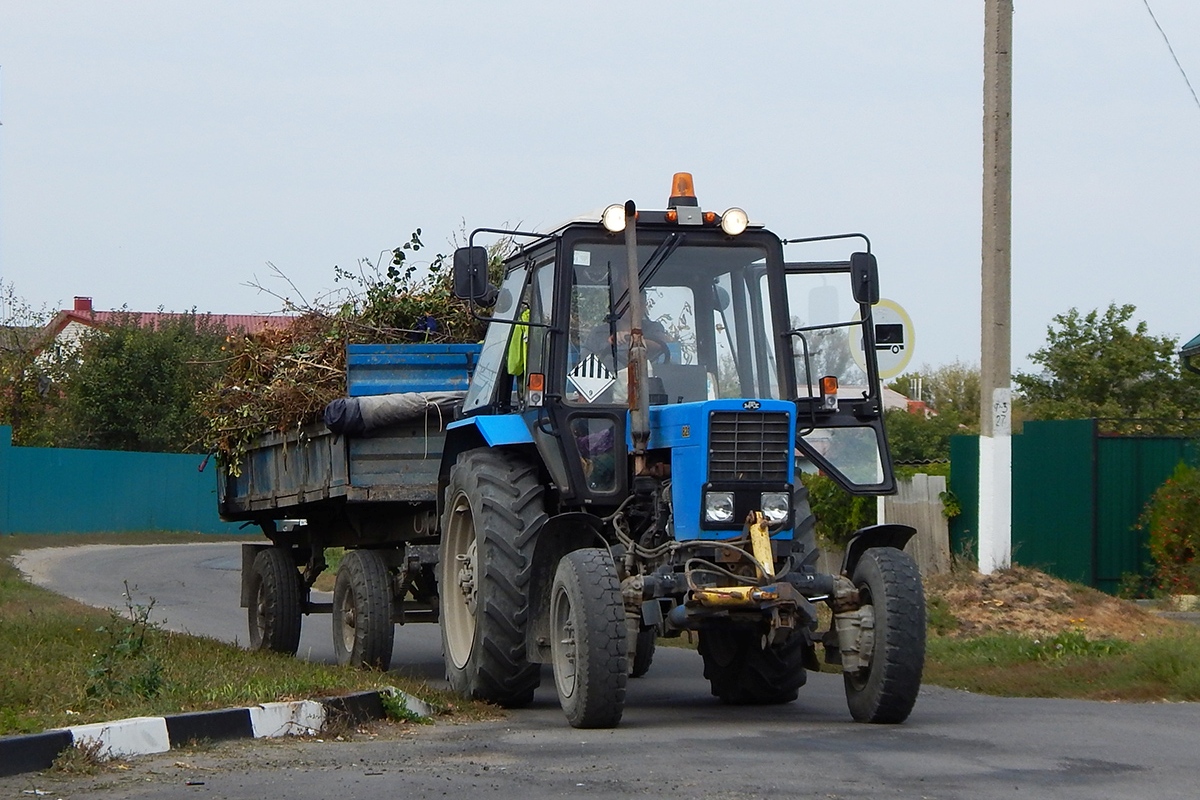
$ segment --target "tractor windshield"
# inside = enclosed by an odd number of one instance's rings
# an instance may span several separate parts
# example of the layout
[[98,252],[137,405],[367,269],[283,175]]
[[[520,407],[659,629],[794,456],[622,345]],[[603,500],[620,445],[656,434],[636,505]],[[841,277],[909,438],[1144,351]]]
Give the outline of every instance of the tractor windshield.
[[[646,233],[639,242],[638,253],[646,317],[641,323],[649,360],[649,400],[657,405],[735,397],[772,398],[780,395],[775,373],[774,338],[765,308],[767,249],[753,243],[720,241],[676,232],[657,236]],[[625,243],[609,239],[576,242],[569,255],[571,281],[568,364],[563,395],[570,404],[625,404],[628,383],[627,364],[630,327]]]

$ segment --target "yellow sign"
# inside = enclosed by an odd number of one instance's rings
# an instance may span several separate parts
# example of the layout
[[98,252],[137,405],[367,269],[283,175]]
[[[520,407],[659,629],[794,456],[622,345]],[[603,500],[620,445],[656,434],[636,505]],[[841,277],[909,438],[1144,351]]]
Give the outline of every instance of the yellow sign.
[[[901,374],[911,361],[915,345],[915,330],[911,319],[906,311],[896,302],[886,299],[880,299],[878,303],[872,307],[872,320],[875,337],[875,346],[880,378],[885,381]],[[860,340],[851,350],[852,357],[861,369],[866,370],[863,342]]]

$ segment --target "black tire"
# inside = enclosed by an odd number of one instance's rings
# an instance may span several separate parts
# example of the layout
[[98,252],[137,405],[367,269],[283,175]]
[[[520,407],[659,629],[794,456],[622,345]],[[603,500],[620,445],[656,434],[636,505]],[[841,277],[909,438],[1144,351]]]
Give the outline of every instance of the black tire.
[[629,677],[634,678],[642,677],[649,671],[655,654],[658,631],[654,626],[650,628],[630,629],[628,633],[633,634],[636,629],[634,641],[633,656],[630,660],[630,668]]
[[808,488],[797,478],[797,483],[793,493],[792,503],[794,524],[793,531],[793,570],[800,570],[805,567],[815,567],[820,556],[815,533],[816,516],[812,512]]
[[576,728],[611,728],[619,724],[623,711],[628,671],[625,613],[615,566],[610,553],[605,548],[587,548],[568,553],[559,561],[551,591],[551,650],[556,688],[561,706],[570,724]]
[[544,491],[536,467],[499,451],[476,449],[460,455],[448,478],[438,571],[443,651],[449,683],[458,694],[510,707],[529,705],[540,680],[540,667],[527,661],[526,634],[530,611],[529,592],[536,532],[545,518]]
[[338,664],[378,669],[386,671],[389,667],[394,643],[394,626],[392,608],[391,578],[386,562],[380,553],[374,550],[350,550],[345,554],[338,568],[334,589],[332,622],[334,649]]
[[843,673],[847,700],[853,718],[859,722],[892,724],[902,722],[909,716],[919,692],[925,652],[925,601],[918,568],[910,556],[895,548],[871,548],[863,554],[854,570],[853,580],[864,603],[871,603],[874,613],[874,640],[869,667],[854,673]]
[[302,609],[301,605],[302,591],[301,577],[288,547],[267,547],[258,552],[252,564],[250,603],[248,609],[248,624],[251,649],[276,652],[294,655],[298,648],[301,630]]
[[781,644],[764,649],[761,645],[762,634],[752,629],[729,627],[700,630],[698,649],[704,661],[704,675],[710,682],[712,694],[730,705],[762,705],[787,703],[797,699],[799,688],[806,683],[805,656],[805,642],[802,632],[795,632]]

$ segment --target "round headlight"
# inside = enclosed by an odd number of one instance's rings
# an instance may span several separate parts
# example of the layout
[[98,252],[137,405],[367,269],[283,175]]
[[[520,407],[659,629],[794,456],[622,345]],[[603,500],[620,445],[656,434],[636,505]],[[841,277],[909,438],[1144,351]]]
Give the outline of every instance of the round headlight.
[[723,231],[730,236],[736,236],[745,231],[748,226],[748,217],[745,211],[739,208],[734,207],[727,210],[722,214],[720,225]]
[[615,233],[623,231],[626,225],[625,214],[625,208],[623,204],[612,204],[605,209],[602,214],[602,224],[605,229],[610,232]]
[[707,492],[704,497],[705,507],[705,518],[707,522],[720,523],[731,522],[734,517],[734,500],[732,492]]
[[760,509],[768,522],[772,524],[778,524],[786,521],[790,508],[790,499],[787,492],[763,492],[760,496]]

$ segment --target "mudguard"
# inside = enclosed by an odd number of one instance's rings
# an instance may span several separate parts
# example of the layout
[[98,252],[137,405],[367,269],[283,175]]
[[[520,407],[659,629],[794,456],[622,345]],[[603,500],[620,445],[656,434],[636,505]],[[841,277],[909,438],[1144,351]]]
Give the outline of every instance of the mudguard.
[[530,618],[527,630],[527,658],[534,663],[547,663],[550,658],[550,591],[559,561],[569,552],[593,546],[608,547],[602,536],[604,524],[598,517],[586,512],[568,512],[551,517],[539,529],[533,555],[534,563],[529,586]]
[[902,550],[916,531],[910,526],[899,524],[882,524],[865,527],[859,530],[852,535],[846,547],[841,571],[843,575],[852,576],[858,561],[866,550],[875,547],[890,547]]

